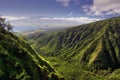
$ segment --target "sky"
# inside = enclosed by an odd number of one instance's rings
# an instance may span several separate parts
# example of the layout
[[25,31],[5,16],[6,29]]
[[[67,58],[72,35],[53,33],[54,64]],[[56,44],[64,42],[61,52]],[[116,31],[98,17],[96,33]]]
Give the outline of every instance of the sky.
[[11,22],[12,25],[17,26],[14,28],[19,29],[29,29],[29,28],[33,29],[33,27],[36,28],[60,28],[72,26],[84,24],[92,22],[97,21],[108,18],[120,15],[120,0],[0,0],[0,15],[2,15],[2,17],[5,17],[7,21]]

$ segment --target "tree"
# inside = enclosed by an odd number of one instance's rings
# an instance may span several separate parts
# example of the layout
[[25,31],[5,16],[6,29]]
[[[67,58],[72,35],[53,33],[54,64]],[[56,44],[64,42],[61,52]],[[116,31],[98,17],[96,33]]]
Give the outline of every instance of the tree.
[[8,31],[12,30],[14,26],[12,26],[8,21],[7,23],[6,21],[5,26]]
[[14,26],[12,26],[9,22],[5,22],[5,18],[2,18],[0,15],[0,28],[1,26],[4,30],[5,29],[9,31],[12,30]]

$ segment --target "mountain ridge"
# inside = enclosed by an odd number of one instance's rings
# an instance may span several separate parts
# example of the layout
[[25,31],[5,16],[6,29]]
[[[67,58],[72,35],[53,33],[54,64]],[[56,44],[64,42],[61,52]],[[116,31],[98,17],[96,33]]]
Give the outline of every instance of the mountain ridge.
[[50,64],[39,55],[30,47],[29,43],[25,42],[23,39],[19,38],[11,33],[5,30],[1,27],[0,28],[0,80],[12,80],[10,79],[15,80],[55,80],[53,79],[58,80],[64,80],[64,78],[57,73]]
[[62,31],[53,32],[45,33],[40,33],[37,35],[32,34],[34,35],[28,37],[28,41],[29,39],[31,43],[34,48],[39,52],[43,52],[43,55],[55,56],[59,56],[62,59],[64,59],[70,62],[72,61],[80,63],[84,63],[89,66],[87,67],[92,67],[96,69],[105,69],[110,68],[114,69],[119,67],[120,63],[120,58],[119,60],[120,52],[120,35],[119,37],[120,31],[120,17],[116,17],[112,18],[95,22],[88,24],[83,25],[76,27],[66,29]]

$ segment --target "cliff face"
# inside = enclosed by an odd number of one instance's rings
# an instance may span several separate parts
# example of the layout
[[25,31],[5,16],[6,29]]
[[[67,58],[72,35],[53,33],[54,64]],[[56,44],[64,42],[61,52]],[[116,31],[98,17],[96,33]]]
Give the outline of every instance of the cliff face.
[[2,28],[0,26],[0,80],[22,80],[20,79],[25,80],[64,80],[64,78],[60,76],[58,76],[58,75],[51,65],[46,61],[31,48],[28,43],[12,34],[13,33],[8,32]]
[[109,67],[114,69],[120,67],[119,64],[120,66],[120,17],[115,17],[117,18],[113,18],[105,20],[92,23],[71,28],[61,31],[54,32],[42,33],[33,34],[28,36],[28,41],[29,39],[32,45],[36,50],[45,53],[42,55],[46,55],[51,56],[51,55],[58,56],[62,59],[64,59],[68,61],[73,62],[83,63],[90,67],[98,69],[105,69],[109,68]]

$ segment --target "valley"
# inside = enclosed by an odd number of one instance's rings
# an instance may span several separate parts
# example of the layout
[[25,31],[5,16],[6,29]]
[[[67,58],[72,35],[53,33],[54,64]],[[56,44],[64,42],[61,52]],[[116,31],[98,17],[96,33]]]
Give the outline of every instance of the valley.
[[0,0],[0,80],[120,80],[120,0]]
[[[16,80],[119,80],[120,78],[120,59],[119,61],[120,53],[120,17],[113,17],[115,18],[110,18],[108,19],[90,23],[74,27],[55,30],[49,30],[45,31],[37,30],[29,31],[18,33],[6,31],[4,28],[0,27],[0,79],[3,80],[13,79]],[[13,35],[16,34],[17,36]]]
[[[120,45],[120,32],[119,34],[120,26],[120,18],[118,17],[114,17],[116,18],[112,18],[96,22],[79,26],[58,31],[44,32],[38,32],[31,35],[27,36],[27,40],[29,41],[31,45],[38,53],[43,53],[39,55],[41,55],[45,57],[55,68],[57,70],[62,74],[63,74],[66,80],[111,80],[116,79],[114,80],[119,80],[119,77],[116,75],[119,75],[119,65]],[[115,73],[118,72],[118,74]]]

